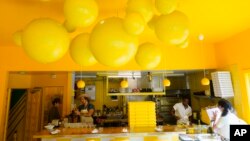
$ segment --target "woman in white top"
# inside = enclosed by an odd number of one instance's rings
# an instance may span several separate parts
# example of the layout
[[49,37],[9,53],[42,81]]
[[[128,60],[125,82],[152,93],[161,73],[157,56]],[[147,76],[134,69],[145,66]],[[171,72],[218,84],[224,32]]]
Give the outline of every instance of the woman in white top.
[[[233,108],[230,102],[224,99],[222,99],[218,101],[218,108],[220,109],[221,113],[221,115],[216,123],[213,124],[213,126],[214,132],[218,133],[222,138],[222,140],[230,140],[230,125],[237,124],[246,124],[246,122],[236,116],[233,112]],[[212,122],[215,121],[216,121],[218,113],[216,112],[215,111],[214,116]]]

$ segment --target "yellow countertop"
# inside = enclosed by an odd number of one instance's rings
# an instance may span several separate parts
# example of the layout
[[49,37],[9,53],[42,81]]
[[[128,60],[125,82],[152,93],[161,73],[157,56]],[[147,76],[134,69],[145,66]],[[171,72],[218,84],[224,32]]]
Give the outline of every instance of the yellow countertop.
[[166,125],[168,126],[163,126],[163,130],[161,132],[157,132],[155,129],[155,127],[144,127],[128,128],[128,132],[125,133],[121,131],[125,128],[123,127],[103,127],[103,131],[96,133],[92,133],[93,129],[94,128],[59,128],[60,132],[60,133],[53,135],[47,130],[43,130],[37,133],[32,137],[35,138],[48,138],[67,137],[90,137],[117,136],[122,136],[145,135],[163,134],[167,132],[177,132],[184,133],[187,131],[183,128],[177,128],[176,126],[172,125]]

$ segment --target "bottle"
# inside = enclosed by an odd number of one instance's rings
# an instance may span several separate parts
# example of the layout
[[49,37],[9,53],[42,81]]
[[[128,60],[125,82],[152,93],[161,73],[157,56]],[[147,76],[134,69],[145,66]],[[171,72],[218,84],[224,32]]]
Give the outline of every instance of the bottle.
[[201,124],[199,119],[198,122],[198,132],[197,130],[198,134],[201,133]]

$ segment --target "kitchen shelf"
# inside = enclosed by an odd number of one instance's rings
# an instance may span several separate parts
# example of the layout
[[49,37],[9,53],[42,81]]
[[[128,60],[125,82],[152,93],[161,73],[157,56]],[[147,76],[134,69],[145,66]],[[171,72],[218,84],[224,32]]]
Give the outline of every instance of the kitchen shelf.
[[137,95],[165,95],[165,92],[137,92],[135,93],[107,93],[108,96],[122,96]]
[[[135,95],[139,96],[152,95],[166,95],[165,92],[165,88],[163,85],[164,74],[156,74],[152,75],[151,80],[152,81],[148,81],[148,77],[147,74],[141,74],[143,75],[139,78],[128,78],[110,77],[106,77],[106,88],[107,96],[131,96]],[[125,90],[125,88],[121,89],[124,91],[121,91],[120,82],[124,79],[126,79],[128,82],[128,86]],[[135,90],[136,88],[136,92],[132,92],[134,88]],[[138,91],[141,89],[141,92]]]

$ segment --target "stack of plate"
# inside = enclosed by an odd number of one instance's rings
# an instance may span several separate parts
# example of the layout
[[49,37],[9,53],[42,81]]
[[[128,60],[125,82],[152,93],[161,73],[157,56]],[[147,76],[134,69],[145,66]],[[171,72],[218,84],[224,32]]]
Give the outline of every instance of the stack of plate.
[[212,77],[213,86],[215,95],[217,97],[233,97],[234,95],[234,93],[232,85],[231,76],[229,71],[219,71],[211,73]]
[[155,103],[153,102],[147,101],[143,101],[145,102],[130,102],[128,103],[128,107],[129,117],[128,115],[129,125],[131,127],[155,127],[156,125],[156,118]]

